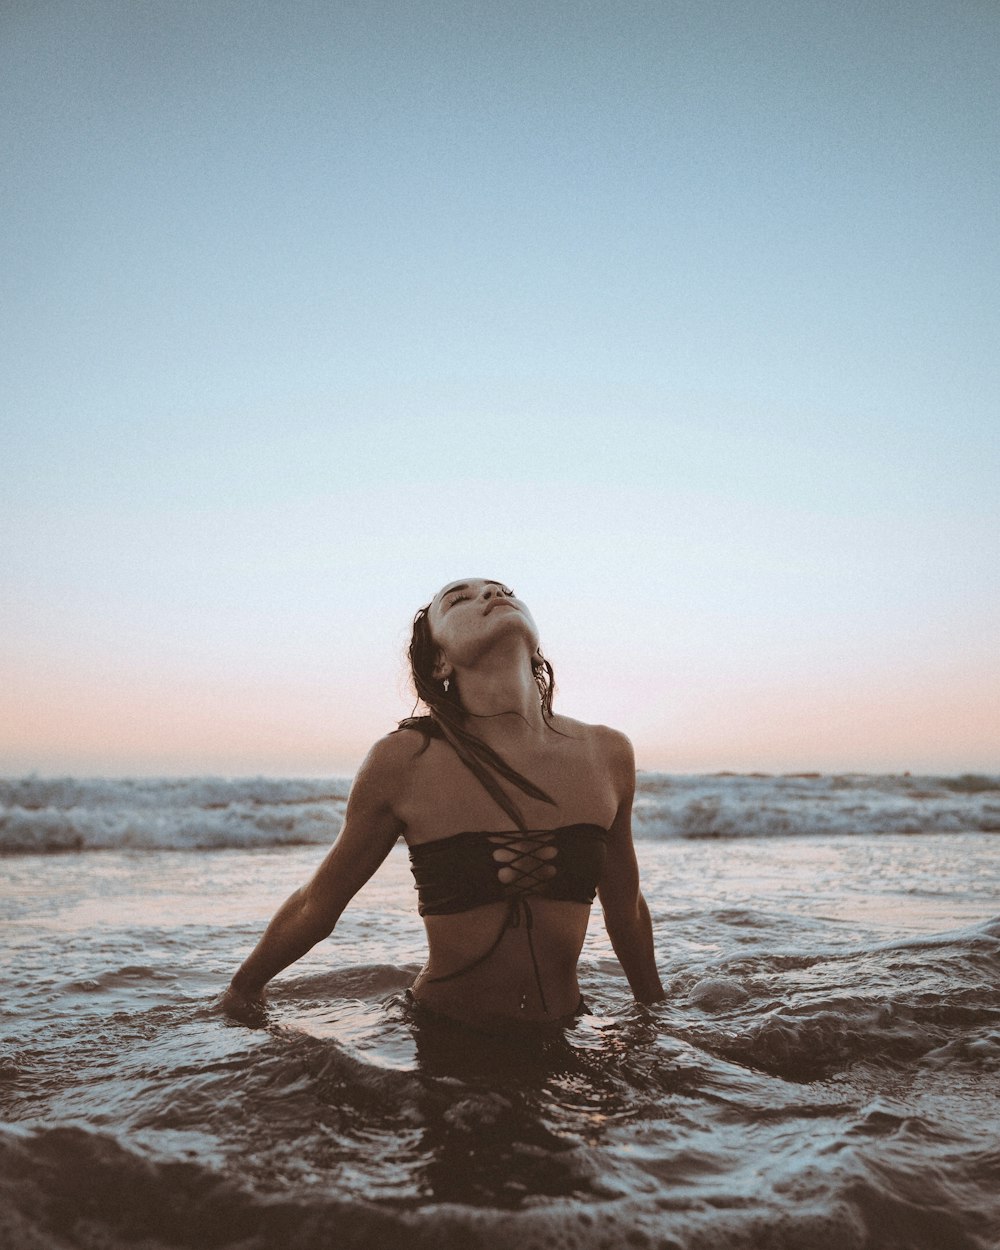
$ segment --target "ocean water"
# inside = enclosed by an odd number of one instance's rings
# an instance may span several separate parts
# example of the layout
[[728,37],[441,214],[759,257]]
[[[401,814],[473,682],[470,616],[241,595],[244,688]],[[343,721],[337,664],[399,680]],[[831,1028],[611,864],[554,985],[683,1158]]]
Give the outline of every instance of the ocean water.
[[673,777],[641,773],[636,805],[637,850],[668,1000],[649,1008],[634,1004],[595,907],[579,973],[589,1011],[557,1036],[502,1042],[413,1020],[403,997],[426,951],[404,847],[400,844],[346,912],[332,937],[272,982],[269,1026],[253,1031],[220,1016],[217,997],[279,903],[312,872],[340,824],[347,782],[218,779],[95,781],[24,779],[0,784],[0,917],[3,923],[0,1070],[0,1247],[22,1248],[217,1247],[239,1250],[360,1247],[685,1248],[995,1250],[1000,1244],[1000,785],[998,777]]

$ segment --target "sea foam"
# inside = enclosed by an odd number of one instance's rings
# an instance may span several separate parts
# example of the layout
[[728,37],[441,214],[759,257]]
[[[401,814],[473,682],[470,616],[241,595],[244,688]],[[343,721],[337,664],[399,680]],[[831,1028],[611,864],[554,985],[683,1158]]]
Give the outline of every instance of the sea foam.
[[[330,843],[341,828],[350,779],[224,779],[215,777],[103,779],[31,778],[0,780],[0,852],[13,853],[109,849],[211,849]],[[1000,832],[1000,777],[843,774],[760,775],[756,774],[679,775],[639,772],[633,812],[633,831],[640,839],[766,837],[819,834],[873,835],[891,833]]]

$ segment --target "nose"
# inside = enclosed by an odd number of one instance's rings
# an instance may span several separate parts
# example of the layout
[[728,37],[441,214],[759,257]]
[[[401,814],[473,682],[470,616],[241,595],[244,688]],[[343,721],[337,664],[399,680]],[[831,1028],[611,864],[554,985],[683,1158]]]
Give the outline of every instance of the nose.
[[484,589],[483,595],[484,600],[488,601],[493,597],[505,597],[505,592],[502,587],[491,585],[487,585]]

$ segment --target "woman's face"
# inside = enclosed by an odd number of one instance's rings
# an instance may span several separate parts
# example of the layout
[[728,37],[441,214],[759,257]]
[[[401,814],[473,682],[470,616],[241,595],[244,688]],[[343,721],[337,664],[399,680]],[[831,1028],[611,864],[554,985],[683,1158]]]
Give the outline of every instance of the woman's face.
[[503,583],[491,579],[465,578],[447,585],[433,597],[428,614],[432,637],[450,664],[469,665],[500,638],[515,633],[522,635],[532,655],[539,645],[538,629],[526,605]]

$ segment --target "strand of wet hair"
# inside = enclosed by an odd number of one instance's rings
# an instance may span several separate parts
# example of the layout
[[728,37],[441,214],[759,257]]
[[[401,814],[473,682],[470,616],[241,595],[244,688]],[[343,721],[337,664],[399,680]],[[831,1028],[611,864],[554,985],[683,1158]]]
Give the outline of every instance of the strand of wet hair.
[[476,735],[465,729],[455,717],[450,708],[432,707],[432,712],[446,734],[449,728],[455,736],[469,747],[473,753],[530,797],[539,799],[550,803],[554,802],[547,793],[516,770],[493,748]]
[[[447,741],[460,761],[521,830],[525,830],[526,823],[520,809],[498,784],[479,760],[475,758],[476,745],[472,743],[467,747],[461,739],[472,735],[461,735],[432,713],[425,716],[412,716],[399,722],[398,729],[414,729],[425,737],[425,750],[431,737],[438,736]],[[505,771],[514,784],[523,788],[527,780],[513,770]],[[538,798],[547,799],[543,792],[539,791]]]
[[[512,767],[503,757],[476,735],[465,729],[459,721],[460,707],[456,700],[453,710],[449,700],[441,698],[438,691],[428,687],[424,681],[417,679],[418,695],[428,708],[430,719],[464,765],[469,769],[484,788],[521,830],[525,830],[526,822],[518,806],[490,774],[489,767],[530,797],[555,806],[555,799]],[[411,727],[422,728],[414,722]]]
[[439,698],[437,690],[425,688],[419,692],[429,711],[431,719],[465,765],[492,797],[510,817],[518,828],[524,830],[526,823],[518,805],[502,788],[490,773],[489,768],[510,782],[529,797],[554,805],[555,799],[516,770],[497,752],[476,735],[468,731],[460,722],[461,711],[457,699],[453,708],[449,700]]

